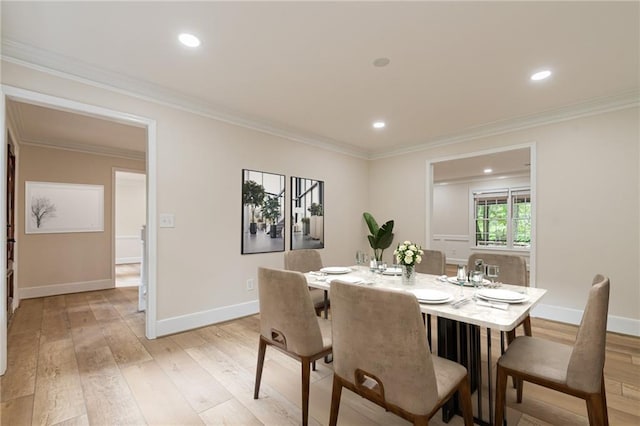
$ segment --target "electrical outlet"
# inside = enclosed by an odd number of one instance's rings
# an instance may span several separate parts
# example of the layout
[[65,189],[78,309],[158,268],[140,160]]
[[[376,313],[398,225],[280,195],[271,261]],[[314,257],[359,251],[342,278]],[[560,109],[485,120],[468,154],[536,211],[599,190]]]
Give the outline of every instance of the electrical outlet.
[[254,280],[252,279],[248,279],[246,283],[247,292],[248,291],[254,290]]

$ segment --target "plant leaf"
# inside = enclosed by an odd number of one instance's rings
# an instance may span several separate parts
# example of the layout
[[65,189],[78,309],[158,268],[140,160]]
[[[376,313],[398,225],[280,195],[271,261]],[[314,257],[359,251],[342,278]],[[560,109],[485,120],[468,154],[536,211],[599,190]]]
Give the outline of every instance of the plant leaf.
[[376,221],[373,216],[369,213],[364,211],[363,215],[364,219],[368,226],[371,235],[375,236],[378,234],[379,228],[379,227]]

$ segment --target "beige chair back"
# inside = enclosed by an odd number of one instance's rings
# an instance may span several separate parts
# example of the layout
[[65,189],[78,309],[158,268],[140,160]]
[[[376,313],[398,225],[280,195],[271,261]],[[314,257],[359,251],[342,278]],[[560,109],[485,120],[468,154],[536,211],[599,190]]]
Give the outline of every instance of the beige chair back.
[[416,272],[435,275],[444,275],[446,272],[446,256],[443,252],[436,250],[423,250],[424,254],[422,257],[422,263],[417,264],[415,268]]
[[323,340],[318,321],[304,275],[300,272],[288,271],[259,267],[258,272],[260,316],[261,335],[275,345],[302,356],[310,356],[323,351]]
[[610,280],[601,275],[595,275],[589,294],[587,304],[585,308],[567,370],[567,386],[590,393],[595,393],[600,391],[605,358],[605,351],[607,320],[610,288]]
[[481,253],[473,253],[468,260],[467,270],[472,271],[475,267],[475,260],[482,259],[485,265],[499,265],[499,275],[497,280],[503,283],[524,286],[528,286],[528,272],[525,258],[520,256],[503,254]]
[[334,357],[334,372],[344,379],[361,388],[371,387],[371,377],[377,378],[382,385],[383,399],[390,403],[398,405],[409,412],[421,415],[429,413],[438,401],[437,384],[430,352],[427,345],[425,330],[417,300],[413,295],[403,292],[359,286],[334,281],[331,286],[333,351]]
[[299,250],[292,250],[284,253],[284,267],[286,270],[302,272],[304,273],[312,271],[317,271],[321,269],[323,265],[320,253],[316,250],[310,249],[303,249]]

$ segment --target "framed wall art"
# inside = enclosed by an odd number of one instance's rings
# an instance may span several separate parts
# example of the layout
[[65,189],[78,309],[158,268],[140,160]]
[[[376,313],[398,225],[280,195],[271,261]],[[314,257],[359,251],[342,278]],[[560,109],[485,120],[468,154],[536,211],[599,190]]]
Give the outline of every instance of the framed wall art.
[[317,180],[307,178],[295,177],[291,177],[291,240],[290,244],[291,250],[300,249],[317,249],[324,248],[324,182]]
[[242,236],[241,253],[246,254],[285,251],[285,217],[284,213],[285,205],[285,176],[279,174],[243,169],[242,174]]
[[77,184],[42,182],[33,182],[27,181],[25,185],[25,230],[26,234],[51,233],[96,232],[104,232],[104,185],[96,185]]

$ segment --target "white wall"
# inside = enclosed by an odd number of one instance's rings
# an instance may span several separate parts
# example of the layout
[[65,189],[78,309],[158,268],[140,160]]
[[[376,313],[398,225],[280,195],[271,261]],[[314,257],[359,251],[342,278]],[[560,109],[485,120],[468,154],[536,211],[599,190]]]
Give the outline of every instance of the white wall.
[[[435,184],[433,188],[433,209],[431,225],[432,236],[430,248],[444,252],[449,264],[466,264],[468,258],[473,251],[473,235],[470,229],[470,219],[473,212],[473,206],[470,199],[472,191],[480,189],[499,189],[529,186],[530,182],[529,177],[511,177],[513,178],[469,181],[440,184]],[[529,254],[520,250],[516,254],[528,259]]]
[[146,222],[146,182],[144,174],[116,171],[115,176],[115,264],[138,263],[142,260],[141,228]]
[[[368,197],[368,161],[215,120],[209,117],[154,103],[10,63],[2,62],[2,83],[156,120],[157,142],[157,213],[174,213],[176,228],[158,228],[157,307],[157,334],[162,335],[258,311],[257,290],[247,291],[246,280],[257,279],[257,266],[283,267],[283,252],[247,255],[240,255],[241,221],[241,172],[243,168],[285,174],[289,185],[290,175],[325,181],[325,248],[322,252],[324,263],[338,265],[353,263],[354,252],[364,244],[366,227],[361,216]],[[286,248],[290,244],[287,231]]]
[[472,152],[536,142],[537,175],[536,285],[549,290],[536,314],[574,323],[579,320],[593,276],[599,272],[611,277],[610,315],[609,327],[619,331],[640,334],[640,286],[638,272],[638,261],[640,249],[639,206],[639,108],[623,110],[556,123],[390,158],[376,160],[371,163],[370,195],[373,212],[382,217],[396,219],[396,239],[424,239],[426,231],[426,189],[424,179],[416,179],[410,190],[404,189],[406,176],[397,170],[412,171],[417,176],[426,176],[426,161]]

